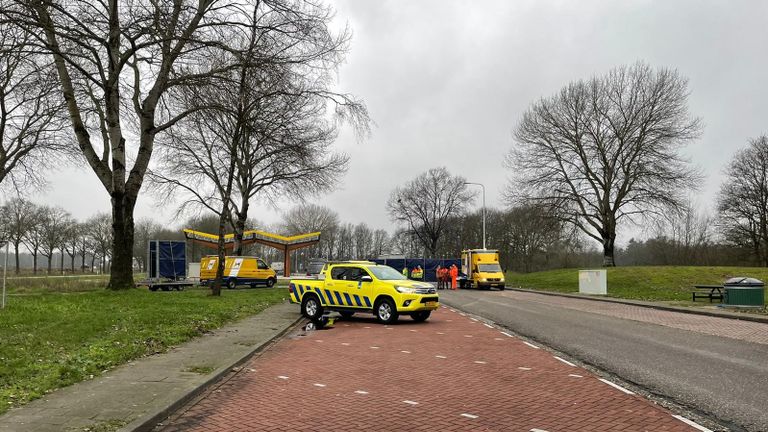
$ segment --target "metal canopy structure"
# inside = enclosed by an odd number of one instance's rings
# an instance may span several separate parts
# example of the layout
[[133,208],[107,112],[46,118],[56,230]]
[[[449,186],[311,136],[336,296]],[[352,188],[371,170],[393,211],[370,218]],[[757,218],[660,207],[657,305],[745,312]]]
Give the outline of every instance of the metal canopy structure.
[[[284,253],[284,275],[290,275],[290,252],[302,248],[314,245],[319,242],[321,232],[316,232],[291,236],[284,236],[267,232],[260,230],[248,230],[243,233],[242,245],[246,245],[256,243],[276,248]],[[188,240],[216,250],[218,246],[219,236],[189,229],[183,229],[185,236]],[[234,234],[228,234],[224,236],[224,243],[225,249],[234,249]]]

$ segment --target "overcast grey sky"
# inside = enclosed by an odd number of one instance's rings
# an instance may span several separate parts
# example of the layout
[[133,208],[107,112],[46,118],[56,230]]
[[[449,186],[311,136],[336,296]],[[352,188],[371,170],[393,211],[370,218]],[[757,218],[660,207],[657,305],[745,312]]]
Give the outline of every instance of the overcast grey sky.
[[[508,176],[501,162],[513,144],[511,130],[532,100],[552,94],[570,81],[603,73],[613,67],[642,60],[659,67],[674,67],[690,80],[690,112],[703,120],[705,131],[685,152],[708,175],[696,199],[701,206],[711,209],[725,163],[748,139],[768,131],[768,1],[665,1],[553,1],[335,0],[338,23],[348,23],[354,32],[350,52],[339,74],[339,88],[365,99],[376,124],[369,139],[359,143],[348,130],[340,136],[336,148],[351,155],[351,166],[339,190],[315,201],[336,209],[344,222],[365,222],[374,227],[392,228],[384,206],[392,188],[435,166],[446,166],[451,172],[486,185],[488,206],[501,206],[500,193]],[[64,207],[80,219],[110,208],[107,194],[89,169],[58,171],[50,190],[37,200]],[[171,207],[158,208],[155,198],[145,194],[138,200],[137,217],[156,217],[160,223],[170,222]],[[279,221],[279,212],[262,203],[252,207],[253,217],[268,223]],[[283,211],[292,205],[280,202]]]

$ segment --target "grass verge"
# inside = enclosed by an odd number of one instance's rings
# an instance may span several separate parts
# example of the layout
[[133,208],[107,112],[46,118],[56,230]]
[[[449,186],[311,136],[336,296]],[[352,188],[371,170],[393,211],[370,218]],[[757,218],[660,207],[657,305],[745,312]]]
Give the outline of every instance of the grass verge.
[[0,415],[11,407],[21,405],[55,389],[94,377],[116,366],[140,357],[159,353],[222,325],[260,312],[270,305],[280,302],[287,296],[284,288],[224,290],[221,297],[210,297],[208,289],[192,289],[179,292],[150,292],[144,288],[117,292],[99,290],[95,291],[46,293],[11,296],[5,310],[0,311]]
[[[703,285],[722,284],[726,278],[741,276],[750,276],[768,283],[768,268],[742,267],[707,267],[685,266],[649,266],[645,267],[619,267],[607,269],[608,296],[620,298],[651,301],[688,301],[692,298],[690,292],[694,285]],[[548,271],[529,273],[506,273],[506,279],[508,286],[571,293],[578,293],[578,269],[560,269]]]

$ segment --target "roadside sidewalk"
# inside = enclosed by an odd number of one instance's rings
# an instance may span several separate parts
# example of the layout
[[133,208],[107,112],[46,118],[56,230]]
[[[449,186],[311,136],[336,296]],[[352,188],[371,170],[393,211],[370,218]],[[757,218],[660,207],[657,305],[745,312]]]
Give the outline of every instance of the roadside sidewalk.
[[56,391],[42,398],[0,416],[0,430],[17,432],[104,431],[120,430],[125,432],[143,430],[189,400],[205,387],[289,330],[299,320],[298,307],[285,303],[270,307],[261,313],[190,341],[163,354],[140,359],[119,367],[93,380],[83,382]]

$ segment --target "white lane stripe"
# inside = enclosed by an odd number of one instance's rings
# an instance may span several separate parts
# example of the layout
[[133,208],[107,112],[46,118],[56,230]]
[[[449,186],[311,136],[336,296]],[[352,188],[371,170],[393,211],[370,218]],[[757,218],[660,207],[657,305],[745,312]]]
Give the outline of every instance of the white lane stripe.
[[324,384],[318,383],[313,384],[314,386],[319,387],[326,387],[326,385]]
[[500,333],[506,336],[512,338],[510,337],[514,337],[510,334],[502,331]]
[[320,343],[324,341],[321,340],[316,340],[316,342]]
[[678,415],[673,415],[673,417],[693,427],[702,432],[712,432],[711,430],[705,427],[700,425],[697,423],[682,416]]
[[401,354],[402,353],[410,354],[412,352],[405,350],[401,350]]
[[344,342],[346,343],[342,343],[340,344],[344,346],[348,346],[351,344],[349,343],[348,343]]
[[503,340],[503,338],[494,338],[494,340],[499,341]]
[[484,361],[474,361],[474,363],[479,364],[486,364],[486,362]]
[[527,371],[532,369],[533,368],[525,367],[518,367],[518,369]]
[[369,348],[374,349],[378,349],[381,347],[376,346],[372,346]]
[[476,415],[471,414],[467,413],[462,413],[461,416],[471,419],[475,419],[479,417]]
[[357,394],[362,394],[360,395],[370,394],[367,391],[358,390],[354,392]]
[[533,429],[532,429],[528,432],[549,432],[547,431],[542,429],[535,428]]
[[539,349],[541,348],[537,346],[528,342],[524,341],[523,342],[523,343],[530,347],[531,347],[535,349]]
[[567,376],[578,378],[582,378],[583,376],[576,374],[570,374]]
[[625,388],[605,379],[600,378],[599,380],[609,385],[610,386],[615,388],[625,393],[626,394],[633,395],[635,394],[631,391]]
[[464,337],[468,337],[469,338],[473,337],[473,335],[464,335]]
[[414,405],[418,405],[418,402],[407,400],[402,401],[407,404]]
[[576,367],[576,365],[575,364],[568,361],[564,359],[557,356],[552,356],[556,359],[572,367]]
[[285,380],[289,379],[289,377],[288,376],[284,376],[280,375],[282,376],[277,376],[277,378]]
[[435,333],[439,335],[443,335],[446,333],[440,332]]
[[485,326],[489,328],[493,328],[493,326],[486,323],[484,323]]
[[438,358],[445,359],[448,357],[440,355],[436,355],[435,357]]

